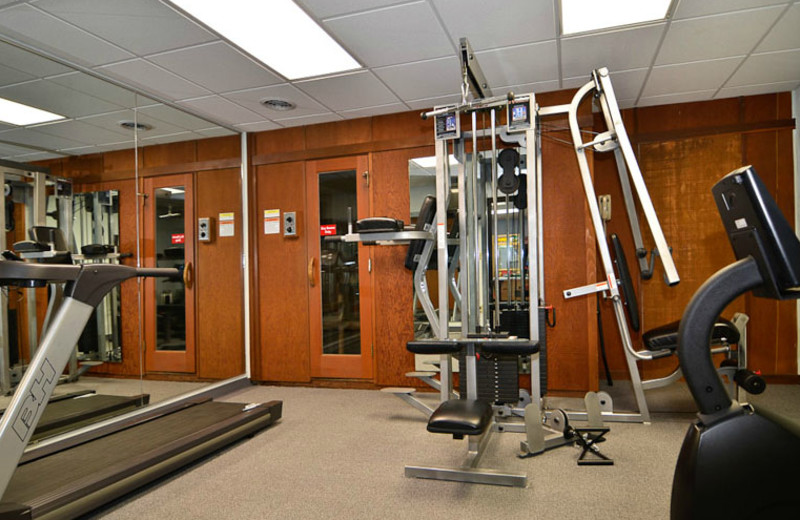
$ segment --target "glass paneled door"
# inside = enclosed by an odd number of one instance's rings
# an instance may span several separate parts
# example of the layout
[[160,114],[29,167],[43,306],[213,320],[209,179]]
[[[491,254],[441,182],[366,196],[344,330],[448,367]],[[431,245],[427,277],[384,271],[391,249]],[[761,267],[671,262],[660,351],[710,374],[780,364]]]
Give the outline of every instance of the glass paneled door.
[[147,372],[168,372],[195,373],[195,366],[193,265],[194,251],[194,232],[192,174],[183,174],[144,179],[146,199],[145,198],[143,215],[145,243],[143,248],[146,267],[176,267],[182,274],[182,281],[159,278],[145,278],[144,298],[146,350],[145,363]]
[[369,248],[358,243],[345,243],[335,238],[347,232],[349,218],[351,222],[369,216],[369,177],[366,156],[308,162],[306,167],[307,187],[309,270],[311,364],[312,377],[371,379],[373,374],[372,307],[371,264]]

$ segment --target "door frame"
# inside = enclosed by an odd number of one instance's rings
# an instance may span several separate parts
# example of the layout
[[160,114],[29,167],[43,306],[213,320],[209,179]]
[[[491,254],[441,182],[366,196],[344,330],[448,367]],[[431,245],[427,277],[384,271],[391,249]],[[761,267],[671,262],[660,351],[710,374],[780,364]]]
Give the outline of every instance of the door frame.
[[[157,350],[156,309],[155,278],[144,278],[143,304],[144,316],[145,368],[146,372],[172,372],[192,374],[196,372],[195,309],[195,292],[193,282],[185,286],[185,331],[186,347],[184,351]],[[144,178],[143,183],[145,196],[142,202],[143,237],[149,237],[143,240],[143,267],[156,267],[155,218],[155,190],[162,187],[184,186],[184,265],[189,271],[189,279],[194,276],[195,250],[194,221],[194,198],[193,173],[185,173],[172,175]]]
[[356,174],[357,198],[358,204],[356,220],[370,216],[369,160],[367,154],[329,159],[306,161],[306,204],[307,208],[306,233],[308,240],[307,257],[309,277],[309,339],[311,374],[312,378],[374,379],[374,304],[371,271],[371,248],[358,243],[359,267],[359,310],[361,341],[361,354],[355,355],[323,354],[322,347],[322,316],[320,244],[319,177],[320,173],[355,170]]

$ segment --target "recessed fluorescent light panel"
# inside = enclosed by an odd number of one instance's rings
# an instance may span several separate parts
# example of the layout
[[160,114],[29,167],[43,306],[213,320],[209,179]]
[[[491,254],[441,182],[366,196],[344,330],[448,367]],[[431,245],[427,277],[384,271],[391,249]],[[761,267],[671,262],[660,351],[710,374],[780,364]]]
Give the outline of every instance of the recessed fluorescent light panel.
[[562,34],[566,35],[586,32],[665,19],[670,9],[672,0],[561,0],[561,14]]
[[357,69],[362,66],[353,58],[310,17],[291,0],[169,0],[175,5],[285,77],[291,80]]
[[60,115],[9,100],[0,98],[0,122],[21,126],[31,125],[65,119],[65,116]]

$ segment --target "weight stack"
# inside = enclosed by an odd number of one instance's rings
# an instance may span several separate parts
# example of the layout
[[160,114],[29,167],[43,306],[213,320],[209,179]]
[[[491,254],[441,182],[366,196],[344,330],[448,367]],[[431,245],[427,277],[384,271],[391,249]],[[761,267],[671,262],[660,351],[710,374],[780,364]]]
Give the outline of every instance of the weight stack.
[[[526,309],[516,310],[508,309],[502,311],[500,315],[500,331],[509,333],[509,335],[521,338],[530,338],[530,332],[528,310]],[[547,316],[548,310],[543,307],[539,307],[539,337],[540,385],[542,397],[547,394],[547,351],[546,344]]]
[[[518,356],[489,354],[479,353],[476,366],[478,398],[497,404],[516,404],[519,400],[519,373]],[[466,377],[463,377],[466,360],[466,354],[461,352],[458,357],[461,374],[459,381],[459,391],[462,396],[466,395]]]

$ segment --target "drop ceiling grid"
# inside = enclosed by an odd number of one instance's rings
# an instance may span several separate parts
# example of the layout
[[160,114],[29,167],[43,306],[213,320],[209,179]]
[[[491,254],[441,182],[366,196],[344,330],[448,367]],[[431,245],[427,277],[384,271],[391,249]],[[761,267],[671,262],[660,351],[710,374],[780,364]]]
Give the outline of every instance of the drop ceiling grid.
[[[502,8],[489,9],[482,0],[298,0],[303,7],[366,65],[362,72],[290,82],[257,63],[225,41],[159,0],[126,1],[122,0],[28,0],[4,8],[32,10],[49,19],[57,38],[77,32],[129,56],[93,66],[94,70],[106,74],[171,101],[211,99],[220,111],[229,106],[230,112],[210,119],[243,128],[268,128],[409,109],[457,98],[459,89],[458,66],[453,54],[460,35],[469,37],[492,88],[520,91],[532,88],[539,92],[577,86],[588,80],[592,67],[607,66],[624,84],[617,94],[621,101],[642,91],[642,102],[692,100],[746,94],[748,86],[761,93],[767,84],[786,89],[800,80],[780,66],[793,66],[800,71],[794,52],[800,48],[800,3],[786,0],[680,0],[672,24],[658,23],[588,35],[564,37],[559,34],[556,0],[505,0]],[[301,110],[283,114],[266,109],[258,102],[271,95],[298,103]],[[150,19],[151,25],[143,28],[147,43],[119,33],[123,27],[142,27]],[[726,58],[738,58],[741,62],[733,73]],[[702,60],[716,67],[704,74]],[[709,35],[715,35],[714,44],[708,45]],[[223,64],[222,70],[210,66],[215,63]],[[52,51],[46,38],[42,46]],[[74,59],[67,49],[62,56]],[[732,72],[726,82],[723,71]],[[556,48],[561,45],[560,62]],[[441,70],[434,67],[441,60]]]

